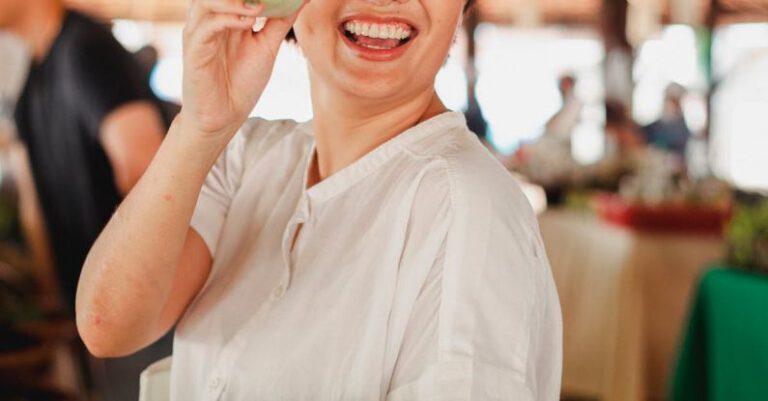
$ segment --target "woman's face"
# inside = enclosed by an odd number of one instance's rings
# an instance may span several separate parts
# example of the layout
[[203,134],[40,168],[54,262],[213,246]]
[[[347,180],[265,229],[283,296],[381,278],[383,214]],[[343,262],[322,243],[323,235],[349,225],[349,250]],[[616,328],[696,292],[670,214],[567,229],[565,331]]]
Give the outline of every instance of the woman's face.
[[309,65],[313,79],[322,80],[322,84],[345,93],[374,100],[393,99],[407,99],[432,88],[436,74],[444,63],[462,17],[466,0],[313,0],[305,6],[295,25],[296,36]]

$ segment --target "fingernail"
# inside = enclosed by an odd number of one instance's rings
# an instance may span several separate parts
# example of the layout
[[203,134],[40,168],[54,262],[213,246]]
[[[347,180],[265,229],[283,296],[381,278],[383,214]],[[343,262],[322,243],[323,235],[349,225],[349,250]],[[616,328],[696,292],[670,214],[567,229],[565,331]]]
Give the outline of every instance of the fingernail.
[[255,22],[252,28],[256,32],[258,32],[262,30],[265,26],[267,22],[267,18],[265,17],[259,17],[255,19]]

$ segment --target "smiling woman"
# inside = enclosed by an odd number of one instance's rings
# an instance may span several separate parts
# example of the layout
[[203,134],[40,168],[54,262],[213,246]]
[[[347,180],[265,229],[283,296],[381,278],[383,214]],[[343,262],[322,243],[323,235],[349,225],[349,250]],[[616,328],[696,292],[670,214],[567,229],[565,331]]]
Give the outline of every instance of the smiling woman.
[[[311,0],[295,16],[270,19],[257,34],[250,29],[265,6],[246,7],[238,0],[196,0],[185,31],[183,108],[153,163],[101,235],[86,261],[78,292],[78,328],[91,351],[100,356],[130,354],[177,325],[171,387],[173,400],[474,400],[558,400],[561,369],[561,321],[558,300],[535,217],[517,184],[468,129],[462,114],[448,112],[433,88],[466,8],[465,0]],[[261,95],[271,74],[279,45],[292,27],[308,64],[314,120],[307,123],[246,118],[255,103],[271,101]]]

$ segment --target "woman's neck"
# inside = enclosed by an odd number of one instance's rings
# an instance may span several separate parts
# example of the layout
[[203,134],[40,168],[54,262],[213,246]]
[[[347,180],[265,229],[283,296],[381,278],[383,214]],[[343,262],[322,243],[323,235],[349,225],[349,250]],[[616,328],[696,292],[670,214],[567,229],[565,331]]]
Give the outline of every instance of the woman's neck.
[[313,87],[314,128],[316,144],[316,160],[310,171],[308,186],[312,186],[346,167],[384,143],[408,129],[448,110],[432,88],[405,102],[388,104],[380,103],[365,104],[358,99],[320,91]]

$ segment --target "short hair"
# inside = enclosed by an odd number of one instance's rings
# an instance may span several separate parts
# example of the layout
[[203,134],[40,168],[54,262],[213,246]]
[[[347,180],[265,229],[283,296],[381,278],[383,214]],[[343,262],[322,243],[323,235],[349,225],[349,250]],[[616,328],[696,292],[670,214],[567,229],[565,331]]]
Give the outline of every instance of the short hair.
[[[286,36],[285,40],[288,42],[293,43],[297,41],[294,30],[292,29],[291,29]],[[467,2],[465,6],[464,11],[466,14],[473,7],[476,1],[477,0],[467,0]]]

